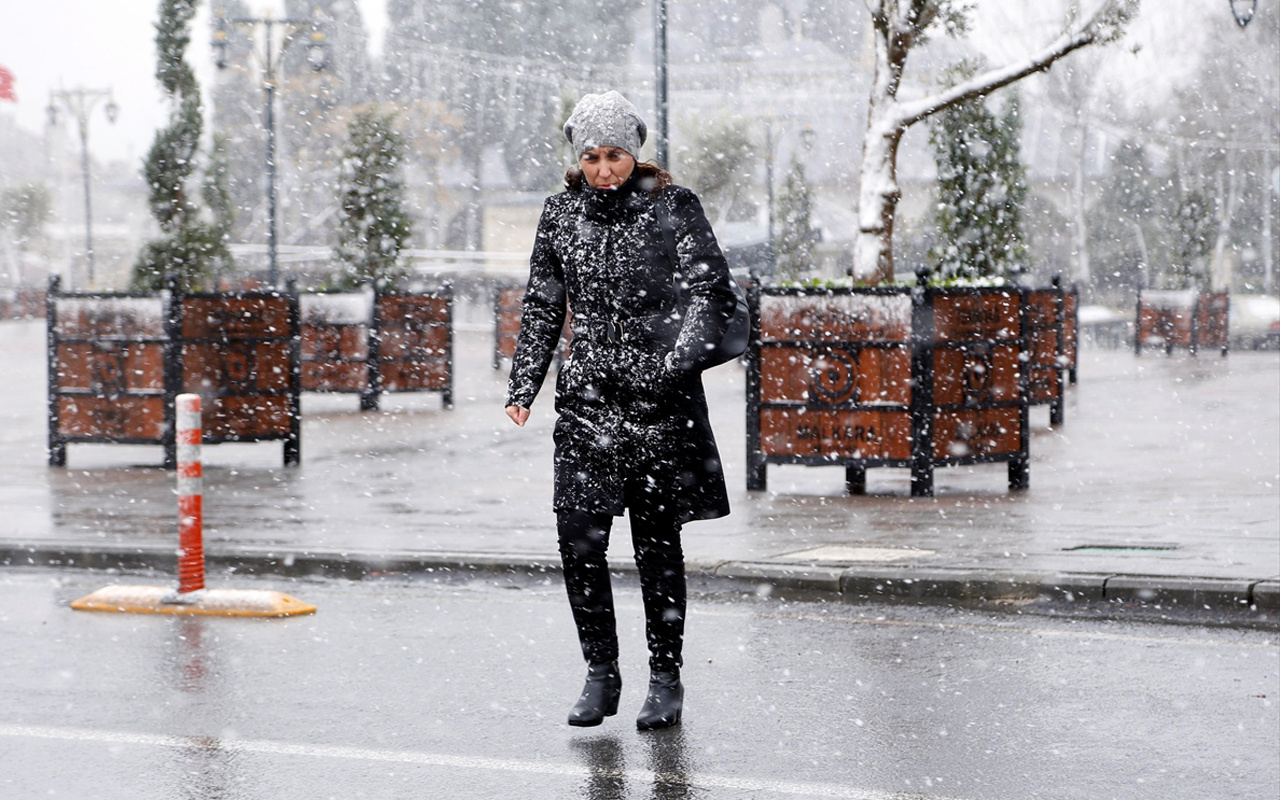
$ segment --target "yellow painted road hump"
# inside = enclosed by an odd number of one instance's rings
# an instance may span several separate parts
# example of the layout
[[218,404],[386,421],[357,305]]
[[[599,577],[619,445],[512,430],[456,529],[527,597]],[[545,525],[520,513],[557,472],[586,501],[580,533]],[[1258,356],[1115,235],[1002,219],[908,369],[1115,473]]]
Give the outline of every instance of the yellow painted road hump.
[[71,603],[71,607],[76,610],[179,615],[202,615],[256,617],[283,617],[315,613],[315,606],[278,591],[270,590],[205,589],[180,597],[170,587],[129,585],[110,585]]

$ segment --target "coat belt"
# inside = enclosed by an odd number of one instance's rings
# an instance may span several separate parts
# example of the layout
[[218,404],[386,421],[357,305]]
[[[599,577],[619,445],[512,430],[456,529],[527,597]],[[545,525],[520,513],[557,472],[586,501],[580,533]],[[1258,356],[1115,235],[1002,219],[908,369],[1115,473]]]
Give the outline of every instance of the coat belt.
[[572,324],[573,337],[599,343],[636,345],[661,344],[668,348],[673,346],[680,330],[681,321],[664,314],[624,319],[620,320],[574,317]]

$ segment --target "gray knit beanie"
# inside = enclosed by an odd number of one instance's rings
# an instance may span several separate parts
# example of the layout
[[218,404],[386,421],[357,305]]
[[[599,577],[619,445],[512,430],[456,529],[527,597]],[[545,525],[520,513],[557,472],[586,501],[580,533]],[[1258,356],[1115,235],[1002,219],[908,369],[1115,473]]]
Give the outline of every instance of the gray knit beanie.
[[605,146],[618,147],[638,160],[639,151],[647,137],[647,127],[634,105],[615,90],[600,94],[586,94],[577,104],[564,127],[564,132],[578,158],[587,150]]

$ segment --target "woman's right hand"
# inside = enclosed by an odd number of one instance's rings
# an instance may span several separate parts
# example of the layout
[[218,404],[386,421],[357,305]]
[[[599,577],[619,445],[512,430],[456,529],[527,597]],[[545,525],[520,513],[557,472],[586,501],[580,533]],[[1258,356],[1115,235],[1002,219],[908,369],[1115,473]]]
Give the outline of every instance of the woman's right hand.
[[519,426],[523,427],[529,418],[530,410],[524,407],[516,405],[510,405],[505,408],[507,416]]

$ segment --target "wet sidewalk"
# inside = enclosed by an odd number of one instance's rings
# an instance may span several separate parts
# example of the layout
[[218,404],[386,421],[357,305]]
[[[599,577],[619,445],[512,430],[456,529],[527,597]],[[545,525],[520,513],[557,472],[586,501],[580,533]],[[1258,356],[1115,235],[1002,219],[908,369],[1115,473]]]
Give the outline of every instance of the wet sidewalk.
[[[725,463],[734,513],[725,519],[690,524],[685,530],[685,553],[694,569],[729,581],[865,597],[1029,602],[1041,598],[1180,603],[1233,610],[1255,605],[1274,619],[1280,576],[1280,354],[1270,352],[1162,356],[1084,349],[1077,384],[1068,389],[1065,425],[1051,429],[1047,406],[1031,409],[1030,490],[1009,492],[1005,464],[938,469],[933,498],[911,498],[907,469],[870,469],[867,496],[845,496],[843,468],[769,467],[769,492],[745,491],[744,371],[735,364],[717,368],[705,376],[711,411]],[[354,395],[303,395],[302,466],[283,468],[279,442],[205,447],[205,546],[213,568],[353,574],[440,569],[553,569],[558,562],[551,499],[551,408],[549,383],[526,429],[515,428],[502,413],[506,371],[491,369],[492,330],[480,319],[457,331],[454,409],[444,410],[437,394],[386,395],[380,412],[360,412]],[[70,444],[66,469],[47,467],[44,322],[0,322],[0,372],[8,380],[0,401],[0,563],[165,567],[177,546],[173,474],[160,469],[160,447]],[[630,548],[624,523],[616,527],[612,561],[627,570]]]

